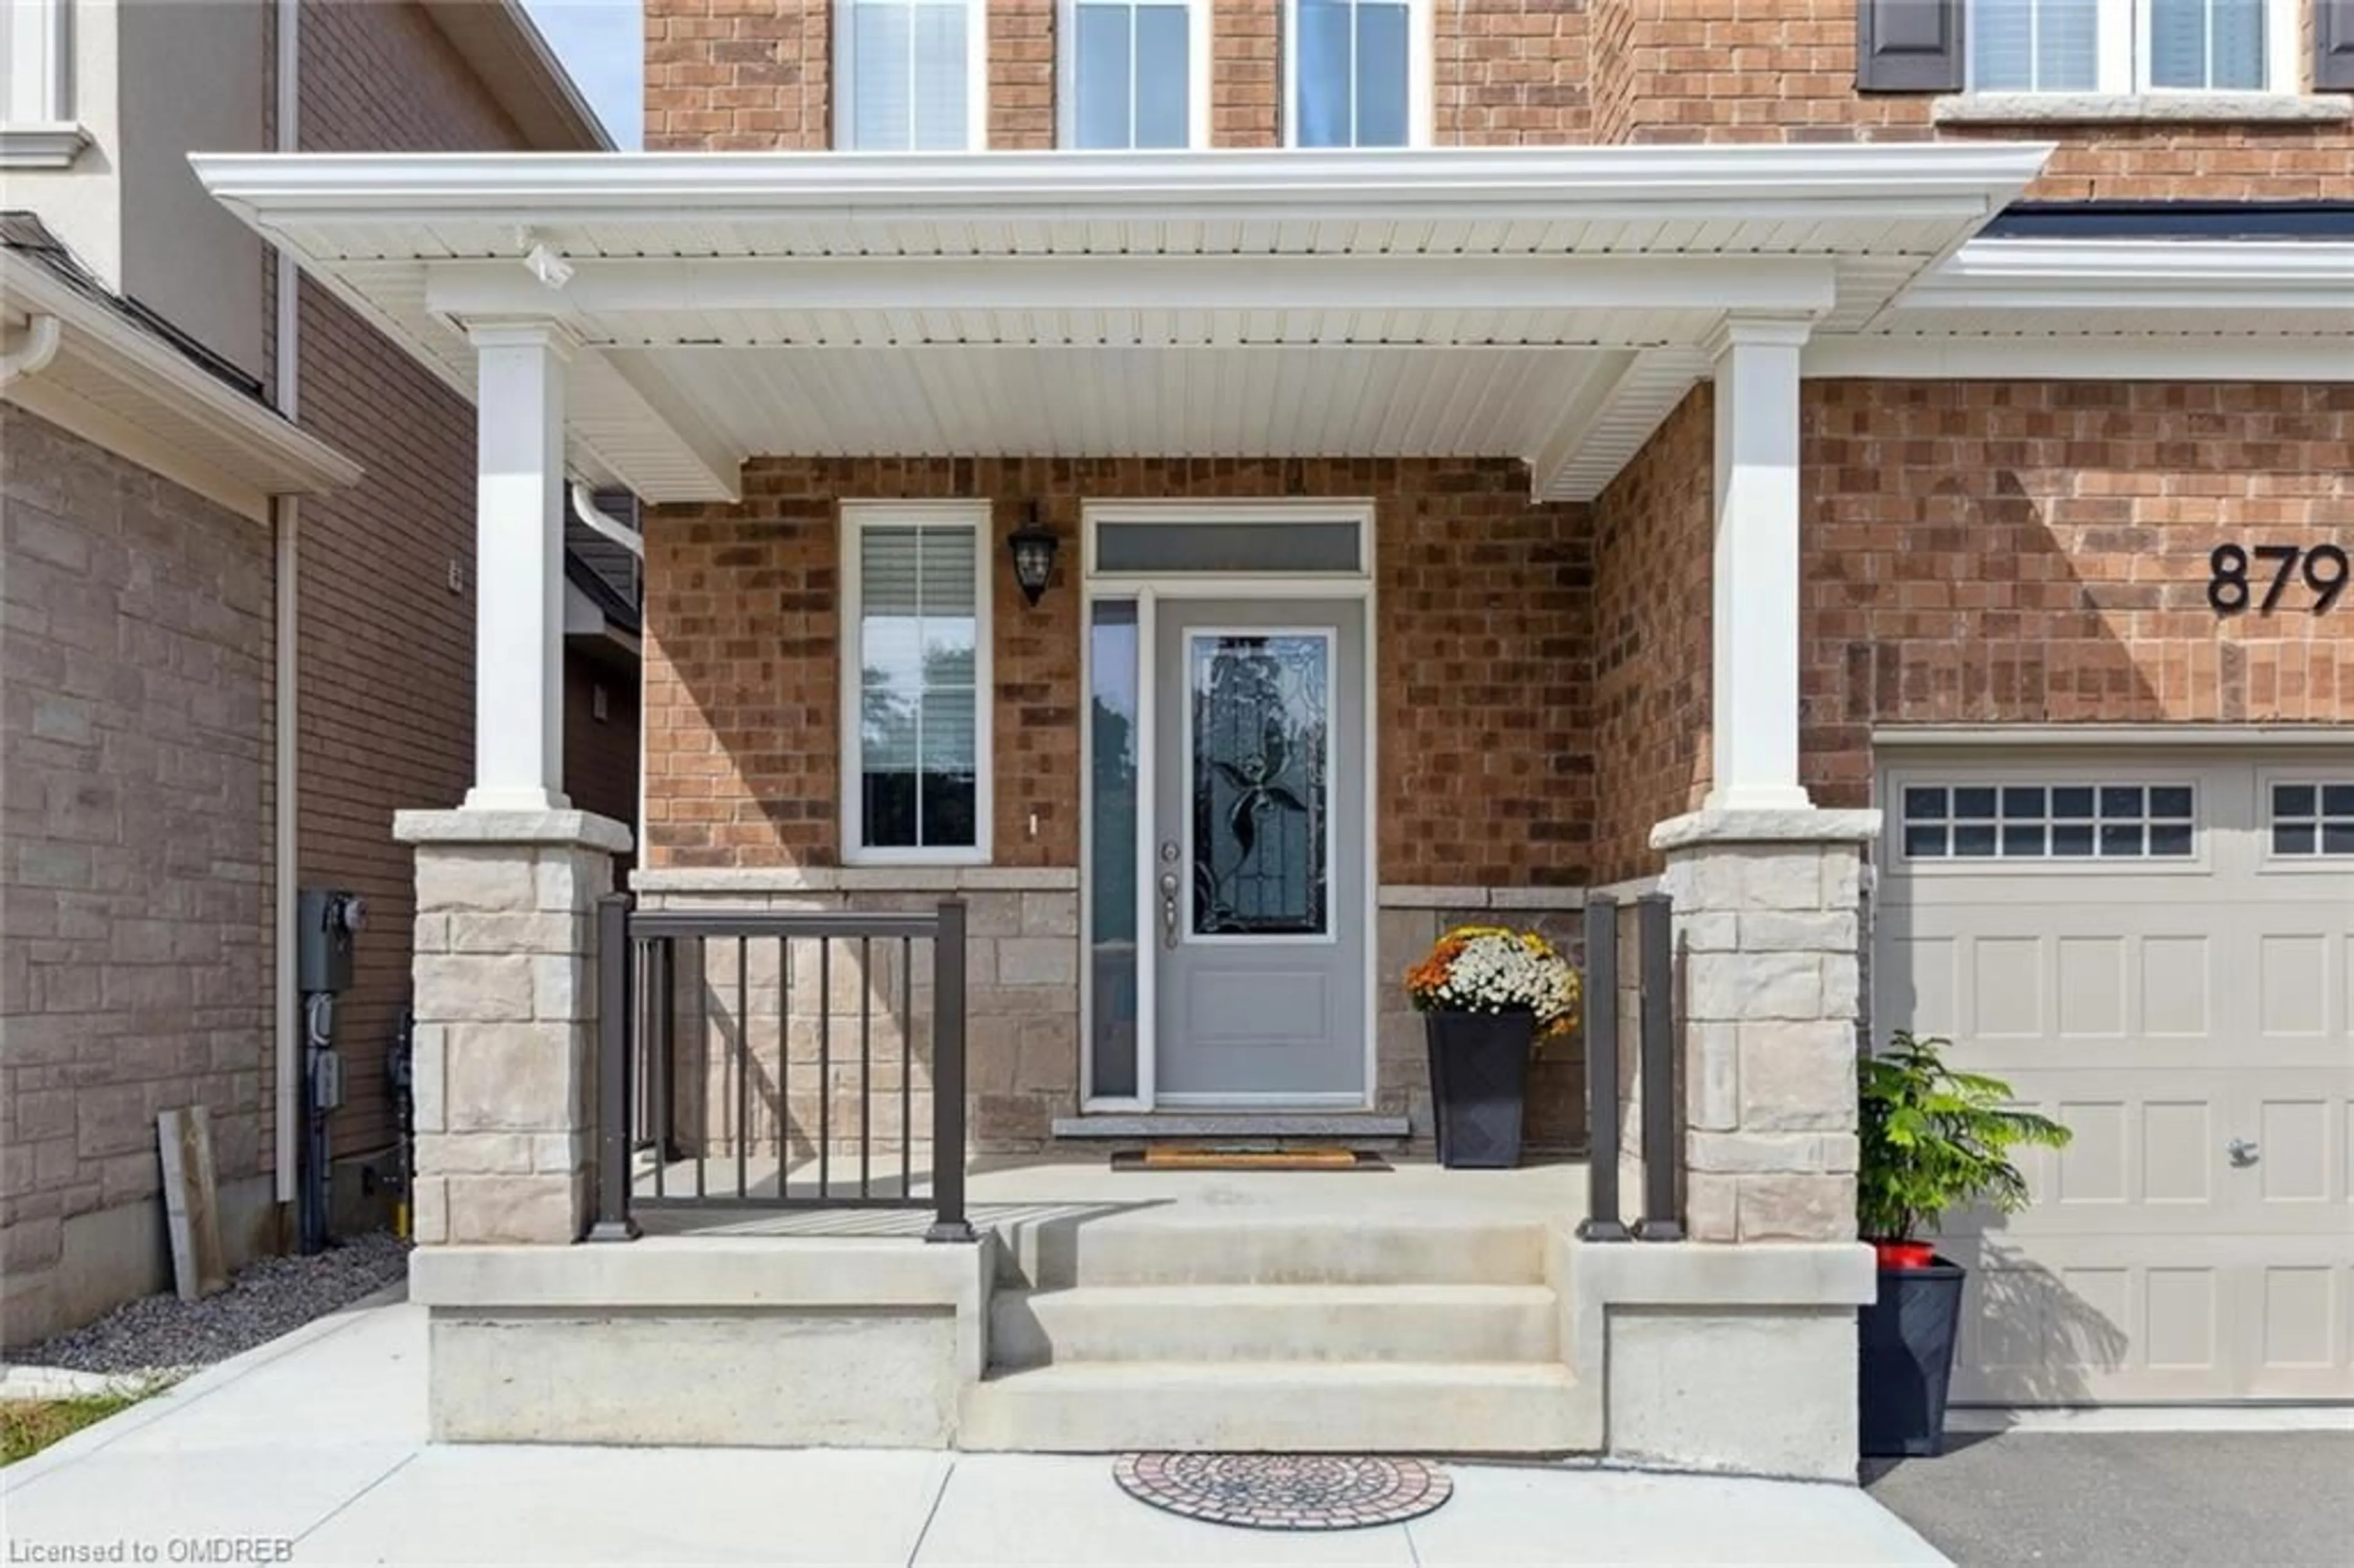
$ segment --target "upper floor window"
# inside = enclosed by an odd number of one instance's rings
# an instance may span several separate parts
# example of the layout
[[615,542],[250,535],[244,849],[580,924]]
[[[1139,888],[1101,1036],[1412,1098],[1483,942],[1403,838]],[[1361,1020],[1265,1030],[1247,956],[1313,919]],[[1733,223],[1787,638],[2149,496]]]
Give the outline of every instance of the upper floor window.
[[1208,0],[1063,0],[1062,142],[1066,146],[1094,149],[1166,149],[1207,143]]
[[1429,18],[1425,0],[1287,0],[1285,128],[1288,144],[1300,147],[1399,147],[1426,142],[1429,119]]
[[980,0],[838,0],[835,37],[837,98],[835,136],[837,146],[858,151],[954,151],[985,145],[984,18]]
[[2079,92],[2114,95],[2202,90],[2287,91],[2296,88],[2294,0],[1973,0],[1969,29],[1970,84],[1980,92]]

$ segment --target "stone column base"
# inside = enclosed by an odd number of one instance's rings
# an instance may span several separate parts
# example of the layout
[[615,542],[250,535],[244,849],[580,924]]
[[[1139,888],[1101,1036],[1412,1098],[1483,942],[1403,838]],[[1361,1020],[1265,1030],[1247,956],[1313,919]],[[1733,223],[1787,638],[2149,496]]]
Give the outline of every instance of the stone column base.
[[596,1009],[594,909],[598,899],[612,890],[612,857],[631,845],[622,824],[585,812],[404,811],[396,817],[395,836],[417,850],[417,908],[413,961],[416,1165],[412,1215],[415,1238],[424,1245],[573,1242],[582,1234],[592,1210]]
[[1880,832],[1879,811],[1703,811],[1659,824],[1650,842],[1668,856],[1661,886],[1674,899],[1683,1021],[1685,1222],[1692,1240],[1835,1242],[1854,1240],[1856,1083],[1861,972],[1860,876],[1863,847]]

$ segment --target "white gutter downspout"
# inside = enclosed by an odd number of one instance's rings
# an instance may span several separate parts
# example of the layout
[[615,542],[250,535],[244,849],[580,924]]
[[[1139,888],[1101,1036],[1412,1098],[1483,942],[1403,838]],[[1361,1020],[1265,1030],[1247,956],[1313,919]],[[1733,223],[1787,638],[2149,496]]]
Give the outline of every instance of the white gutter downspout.
[[[292,494],[273,497],[275,563],[273,949],[273,1021],[275,1056],[275,1196],[281,1212],[297,1202],[302,1075],[296,989],[295,913],[298,893],[298,636],[299,503]],[[292,256],[281,250],[276,256],[274,358],[277,408],[290,422],[297,420],[299,406],[299,275]],[[299,0],[276,0],[275,151],[299,152]]]
[[591,486],[575,480],[570,486],[570,498],[574,508],[587,526],[609,542],[627,550],[642,563],[644,553],[642,535],[597,506]]
[[19,346],[0,354],[0,387],[4,387],[21,377],[37,374],[54,359],[61,340],[61,324],[54,314],[36,313],[28,316],[24,341]]

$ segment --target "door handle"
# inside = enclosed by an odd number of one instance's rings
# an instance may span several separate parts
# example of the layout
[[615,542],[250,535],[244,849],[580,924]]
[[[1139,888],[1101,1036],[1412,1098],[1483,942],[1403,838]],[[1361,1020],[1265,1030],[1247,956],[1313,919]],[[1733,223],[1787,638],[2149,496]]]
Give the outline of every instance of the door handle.
[[2227,1154],[2232,1166],[2243,1169],[2253,1166],[2260,1158],[2259,1145],[2255,1142],[2245,1139],[2235,1138],[2229,1140],[2226,1147]]
[[1158,880],[1161,897],[1161,920],[1164,947],[1173,949],[1178,946],[1178,880],[1175,872],[1163,872]]

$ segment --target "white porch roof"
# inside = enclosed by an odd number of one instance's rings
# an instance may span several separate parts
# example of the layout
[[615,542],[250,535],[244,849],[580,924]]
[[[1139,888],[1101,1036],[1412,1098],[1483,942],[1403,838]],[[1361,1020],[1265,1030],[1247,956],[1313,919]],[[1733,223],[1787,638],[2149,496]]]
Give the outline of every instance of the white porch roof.
[[568,461],[583,475],[663,502],[731,498],[747,456],[1497,456],[1526,460],[1538,495],[1580,500],[1596,493],[1710,365],[1710,340],[1731,317],[1805,323],[1820,336],[1888,331],[1893,304],[2027,186],[2047,147],[1956,143],[1105,154],[203,155],[193,162],[215,196],[464,394],[474,390],[470,326],[553,319],[579,343],[567,382]]

